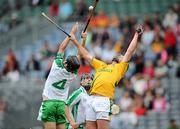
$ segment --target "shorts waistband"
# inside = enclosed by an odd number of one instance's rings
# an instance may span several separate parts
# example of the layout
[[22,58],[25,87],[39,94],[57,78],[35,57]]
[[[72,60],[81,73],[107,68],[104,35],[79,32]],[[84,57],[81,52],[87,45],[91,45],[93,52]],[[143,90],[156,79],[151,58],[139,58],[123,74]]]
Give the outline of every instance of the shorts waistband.
[[111,102],[112,99],[106,96],[100,95],[96,93],[93,93],[89,96],[101,97],[108,98]]
[[53,99],[49,99],[47,100],[43,100],[43,102],[49,102],[47,101],[52,102],[62,102],[66,103],[64,101],[60,100]]

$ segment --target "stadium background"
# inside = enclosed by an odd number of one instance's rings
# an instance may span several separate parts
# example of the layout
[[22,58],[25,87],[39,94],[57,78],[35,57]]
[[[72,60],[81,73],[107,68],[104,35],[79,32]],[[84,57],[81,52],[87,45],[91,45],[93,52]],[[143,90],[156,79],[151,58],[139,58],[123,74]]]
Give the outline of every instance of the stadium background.
[[[88,35],[86,46],[93,55],[109,63],[113,56],[122,53],[126,50],[133,33],[136,24],[142,24],[144,27],[144,34],[141,36],[139,45],[125,78],[116,89],[115,98],[115,103],[121,105],[122,113],[119,115],[113,116],[113,120],[111,124],[111,129],[167,129],[171,125],[180,125],[180,102],[179,98],[180,90],[180,22],[180,0],[101,0],[97,6],[96,13],[92,20]],[[36,120],[41,101],[41,95],[45,79],[49,71],[53,57],[57,50],[58,43],[62,41],[65,35],[58,30],[41,16],[41,12],[43,11],[53,18],[68,32],[75,21],[80,21],[80,28],[77,37],[80,41],[80,32],[83,28],[87,17],[88,7],[93,4],[93,0],[71,0],[67,1],[63,0],[0,0],[0,92],[0,129],[42,129],[42,124]],[[82,59],[82,65],[79,72],[79,75],[86,72],[94,72]],[[73,45],[69,45],[65,55],[75,54],[76,50]],[[71,92],[78,87],[79,79],[72,83]]]

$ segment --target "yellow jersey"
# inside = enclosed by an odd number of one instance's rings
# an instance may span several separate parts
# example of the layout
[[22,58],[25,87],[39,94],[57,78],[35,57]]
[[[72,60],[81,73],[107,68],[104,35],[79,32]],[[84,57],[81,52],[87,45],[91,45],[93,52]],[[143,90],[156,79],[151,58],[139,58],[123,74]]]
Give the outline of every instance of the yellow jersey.
[[109,97],[111,100],[114,96],[115,85],[122,79],[128,68],[128,63],[124,62],[122,62],[115,64],[109,64],[109,65],[95,58],[93,58],[91,62],[92,67],[94,68],[96,72],[93,80],[92,87],[90,90],[90,94],[97,94],[103,96]]

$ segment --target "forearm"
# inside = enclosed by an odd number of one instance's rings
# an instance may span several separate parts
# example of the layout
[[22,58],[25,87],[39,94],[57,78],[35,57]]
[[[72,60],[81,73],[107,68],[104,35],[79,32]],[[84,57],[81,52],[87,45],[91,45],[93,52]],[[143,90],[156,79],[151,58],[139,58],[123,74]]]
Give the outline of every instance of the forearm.
[[92,58],[92,54],[91,56],[90,54],[83,46],[79,44],[77,40],[72,40],[72,41],[77,48],[81,56],[89,62],[91,61],[93,57]]
[[86,39],[87,38],[82,38],[82,46],[85,47]]
[[[81,42],[83,48],[84,46],[85,48],[86,38],[82,38],[82,44]],[[81,56],[79,51],[78,49],[78,53],[77,56],[80,61]]]
[[68,37],[67,36],[61,44],[60,44],[58,52],[64,52],[65,49],[70,41],[70,38]]
[[128,51],[132,52],[133,54],[136,49],[138,44],[138,36],[139,36],[137,32],[136,32],[127,50]]
[[131,58],[136,49],[138,45],[138,38],[139,36],[137,32],[136,32],[127,50],[122,60],[124,62],[128,62]]
[[70,107],[66,106],[65,112],[67,120],[70,122],[68,123],[74,123],[74,119],[72,118],[70,113],[69,108]]

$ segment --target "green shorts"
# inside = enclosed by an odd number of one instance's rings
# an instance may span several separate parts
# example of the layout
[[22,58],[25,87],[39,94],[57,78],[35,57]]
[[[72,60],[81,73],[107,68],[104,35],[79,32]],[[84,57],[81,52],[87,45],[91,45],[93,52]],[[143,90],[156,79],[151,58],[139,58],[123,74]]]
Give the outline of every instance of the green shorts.
[[40,120],[44,122],[54,122],[60,124],[66,123],[65,108],[65,103],[64,101],[56,100],[46,100],[42,102],[41,107],[39,113],[38,120]]

